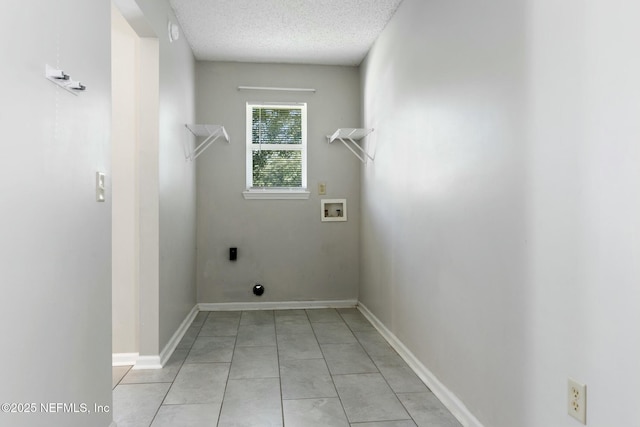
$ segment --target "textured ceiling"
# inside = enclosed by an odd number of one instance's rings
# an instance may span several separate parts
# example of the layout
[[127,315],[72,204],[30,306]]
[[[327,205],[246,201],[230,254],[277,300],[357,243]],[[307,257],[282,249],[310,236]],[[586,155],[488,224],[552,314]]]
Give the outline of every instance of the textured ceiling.
[[377,37],[393,15],[402,0],[170,0],[183,33],[192,48],[197,59],[204,60],[252,62],[271,62],[342,65],[359,65]]

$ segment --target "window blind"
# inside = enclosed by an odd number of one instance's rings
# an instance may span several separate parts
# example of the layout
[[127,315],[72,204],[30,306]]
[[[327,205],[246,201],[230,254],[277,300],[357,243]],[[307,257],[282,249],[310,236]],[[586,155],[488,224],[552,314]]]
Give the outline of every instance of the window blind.
[[252,188],[301,188],[303,184],[303,160],[302,151],[304,144],[302,107],[291,107],[253,106],[251,114]]
[[252,115],[252,139],[254,144],[302,144],[302,112],[300,108],[291,109],[277,108],[254,107]]

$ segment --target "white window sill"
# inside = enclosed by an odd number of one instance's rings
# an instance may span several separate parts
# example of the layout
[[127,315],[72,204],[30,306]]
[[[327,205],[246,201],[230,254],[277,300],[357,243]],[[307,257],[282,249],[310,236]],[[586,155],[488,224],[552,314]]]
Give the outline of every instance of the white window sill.
[[267,199],[272,200],[308,200],[311,192],[304,190],[269,190],[253,189],[249,190],[243,191],[243,197],[248,200],[263,200]]

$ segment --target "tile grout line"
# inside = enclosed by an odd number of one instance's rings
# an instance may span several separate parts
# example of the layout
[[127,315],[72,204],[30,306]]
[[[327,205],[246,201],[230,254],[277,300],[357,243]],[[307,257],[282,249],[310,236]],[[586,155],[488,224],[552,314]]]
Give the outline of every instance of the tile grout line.
[[314,397],[302,397],[290,398],[282,399],[284,402],[284,400],[288,401],[307,400],[327,399],[336,399],[339,397],[333,396],[318,396]]
[[222,395],[222,399],[220,403],[220,408],[218,412],[218,418],[217,416],[216,426],[219,426],[223,407],[226,393],[228,386],[230,378],[231,368],[233,360],[237,346],[237,337],[240,325],[243,312],[241,310],[238,320],[238,327],[236,331],[236,334],[234,338],[234,345],[232,353],[231,360],[229,364],[229,370],[227,374],[227,378],[225,382],[225,386]]
[[[368,325],[372,326],[374,331],[382,338],[381,342],[390,345],[389,341],[376,330],[368,319],[365,318],[365,323],[361,323],[358,319],[351,319],[352,312],[348,312],[343,314],[334,308],[332,308],[338,315],[337,320],[330,319],[328,322],[326,317],[320,317],[318,321],[312,323],[310,309],[303,309],[304,317],[300,316],[300,320],[304,319],[308,322],[313,337],[320,350],[321,357],[309,359],[291,359],[294,360],[323,360],[336,396],[327,396],[323,397],[315,396],[311,397],[289,398],[285,399],[283,394],[282,367],[284,360],[280,360],[281,348],[280,350],[281,342],[279,338],[276,321],[276,310],[271,310],[271,321],[273,325],[275,336],[276,361],[277,365],[280,395],[281,419],[283,427],[286,427],[285,418],[284,401],[327,399],[332,399],[337,397],[348,425],[352,425],[346,413],[344,404],[335,384],[335,378],[345,376],[368,374],[374,374],[374,372],[358,373],[351,372],[338,374],[332,374],[329,368],[325,353],[318,339],[314,324],[328,325],[329,324],[344,324],[354,337],[355,341],[372,363],[381,377],[409,418],[405,418],[389,420],[384,420],[389,422],[410,421],[415,425],[419,425],[416,420],[409,411],[404,402],[400,399],[400,395],[407,396],[417,396],[428,392],[433,393],[428,387],[423,391],[395,391],[387,378],[380,369],[381,364],[384,364],[384,360],[380,359],[377,361],[371,356],[372,352],[377,354],[377,341],[373,342],[374,346],[368,349],[363,344],[370,337],[365,333],[369,330],[361,328]],[[184,348],[178,349],[186,352],[185,357],[177,363],[177,371],[172,381],[144,382],[135,382],[124,384],[122,382],[126,376],[130,374],[131,367],[122,375],[111,391],[130,385],[157,384],[170,384],[163,396],[160,404],[153,415],[148,427],[152,426],[158,417],[160,409],[164,406],[176,406],[178,405],[165,404],[166,398],[171,391],[176,379],[186,364],[186,362],[207,320],[214,320],[214,318],[209,318],[209,313],[200,325],[193,325],[193,321],[189,328],[193,328],[196,332],[193,341],[189,345]],[[221,416],[230,380],[231,367],[238,348],[240,328],[245,311],[240,310],[240,315],[237,319],[233,346],[229,368],[225,382],[217,418],[216,426],[221,427]],[[353,326],[345,320],[345,316],[350,318],[353,322]],[[212,363],[216,364],[218,362],[203,362],[195,364],[207,364]],[[391,346],[393,353],[399,356],[396,350]],[[363,337],[357,337],[359,332],[363,333]],[[408,404],[416,398],[409,398]],[[392,374],[391,379],[395,379],[395,374]],[[415,415],[417,416],[423,412],[419,411]],[[356,310],[356,314],[363,315]],[[257,347],[268,347],[263,345]],[[205,401],[200,404],[206,404]],[[357,421],[354,425],[358,425]],[[401,390],[405,388],[400,387]]]
[[[370,354],[362,344],[362,343],[350,325],[345,321],[345,322],[360,345],[369,358],[374,364],[378,370],[379,374],[392,392],[402,407],[410,418],[414,423],[416,425],[418,425],[416,420],[413,417],[402,401],[400,399],[394,389],[392,388],[387,379],[382,373],[379,368],[377,363],[373,359]],[[365,319],[367,323],[372,326],[368,319]],[[387,344],[389,344],[384,337],[382,337]],[[361,317],[362,313],[357,312]]]
[[279,355],[280,351],[279,350],[277,334],[277,328],[275,318],[275,311],[274,309],[273,314],[274,330],[276,342],[276,355],[278,367],[278,375],[280,394],[280,400],[281,414],[282,426],[285,427],[284,399],[283,396],[282,383],[282,379],[280,361]]
[[[172,387],[175,380],[175,376],[173,381],[169,382],[140,383],[135,383],[121,384],[122,381],[127,374],[132,370],[132,365],[122,377],[113,389],[112,394],[116,387],[120,386],[129,385],[155,384],[172,384],[168,388],[160,404],[156,410],[150,422],[149,426],[151,426],[155,420],[160,409],[163,405],[166,398]],[[178,369],[177,375],[181,369],[184,364],[185,359],[186,361],[186,355],[185,358]],[[192,343],[187,350],[187,356],[194,343]],[[192,323],[189,327],[193,326],[193,320]]]
[[[341,407],[346,420],[348,425],[352,425],[346,413],[345,407],[341,397],[338,391],[334,381],[333,376],[330,370],[326,359],[324,356],[324,352],[319,342],[316,334],[312,324],[311,326],[312,332],[315,338],[321,353],[323,356],[323,360],[329,374],[332,384]],[[338,315],[344,324],[348,327],[348,326],[340,314],[337,310],[333,309]],[[354,336],[356,339],[358,338]]]
[[162,400],[160,404],[156,410],[153,416],[149,425],[149,427],[152,425],[155,420],[160,409],[163,405],[164,401],[165,400],[173,384],[172,382],[172,385],[169,387],[168,387]]
[[[131,365],[127,365],[128,369],[126,371],[120,378],[116,384],[112,387],[112,394],[116,387],[118,387],[120,384],[121,386],[122,381],[126,375],[130,372],[133,366]],[[112,368],[113,370],[113,367]]]
[[[195,337],[188,349],[184,359],[182,361],[173,379],[170,383],[170,385],[154,415],[149,426],[150,427],[152,426],[160,410],[164,404],[166,398],[171,390],[176,379],[182,368],[185,364],[187,358],[200,332],[202,325],[198,325],[198,332]],[[193,320],[192,323],[189,327],[193,326]],[[169,363],[170,358],[167,362]],[[195,316],[194,319],[195,321]]]

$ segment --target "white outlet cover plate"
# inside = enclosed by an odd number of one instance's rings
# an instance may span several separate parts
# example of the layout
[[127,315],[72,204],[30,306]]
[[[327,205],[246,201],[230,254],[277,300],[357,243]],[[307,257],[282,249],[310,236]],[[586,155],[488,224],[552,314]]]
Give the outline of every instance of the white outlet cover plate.
[[326,195],[326,183],[322,182],[321,182],[319,183],[318,184],[318,194],[321,195]]
[[567,403],[568,407],[568,414],[582,423],[586,425],[586,385],[569,378],[568,381],[568,387],[567,391],[568,401]]

